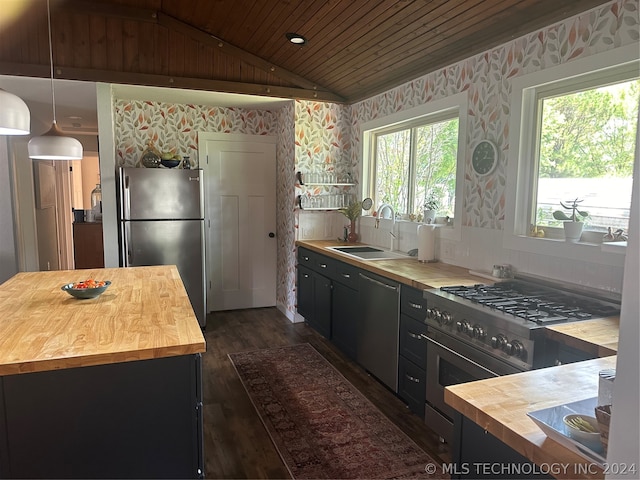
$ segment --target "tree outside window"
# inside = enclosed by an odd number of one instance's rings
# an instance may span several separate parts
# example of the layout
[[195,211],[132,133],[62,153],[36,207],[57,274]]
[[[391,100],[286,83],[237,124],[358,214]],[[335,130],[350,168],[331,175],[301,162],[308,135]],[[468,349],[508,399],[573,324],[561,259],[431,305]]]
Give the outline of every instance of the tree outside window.
[[558,226],[562,223],[552,218],[552,212],[558,209],[559,202],[577,198],[584,199],[580,209],[588,211],[587,229],[606,232],[607,227],[627,229],[630,211],[631,193],[640,90],[640,80],[633,80],[572,93],[539,99],[539,108],[541,112],[539,140],[538,179],[533,223],[543,226]]
[[425,124],[413,125],[409,127],[400,127],[393,131],[375,134],[375,198],[377,206],[386,203],[391,204],[397,213],[421,213],[426,203],[430,198],[435,198],[439,206],[437,210],[439,215],[453,217],[455,202],[455,192],[458,140],[458,117]]

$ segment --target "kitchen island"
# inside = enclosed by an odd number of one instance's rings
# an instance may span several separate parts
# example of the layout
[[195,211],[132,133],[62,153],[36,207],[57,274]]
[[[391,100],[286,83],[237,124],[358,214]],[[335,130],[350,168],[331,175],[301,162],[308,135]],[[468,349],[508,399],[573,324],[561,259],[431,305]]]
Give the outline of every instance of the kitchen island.
[[[539,466],[544,466],[544,471],[559,479],[599,479],[604,477],[604,470],[596,464],[587,460],[551,439],[527,416],[528,412],[536,411],[598,396],[598,371],[616,367],[616,355],[592,360],[451,386],[445,388],[445,401],[462,415],[461,421],[479,427],[480,435],[484,434],[483,448],[491,448],[496,439],[518,454]],[[507,463],[511,460],[498,461],[482,455],[478,463]],[[476,471],[470,470],[471,478],[481,477]],[[459,438],[457,447],[462,449]],[[464,458],[468,452],[463,452]]]
[[[0,286],[0,476],[7,478],[161,478],[194,478],[202,475],[201,352],[205,352],[205,341],[175,265],[150,267],[19,273]],[[88,278],[112,281],[111,286],[97,299],[77,300],[61,290],[62,285]]]

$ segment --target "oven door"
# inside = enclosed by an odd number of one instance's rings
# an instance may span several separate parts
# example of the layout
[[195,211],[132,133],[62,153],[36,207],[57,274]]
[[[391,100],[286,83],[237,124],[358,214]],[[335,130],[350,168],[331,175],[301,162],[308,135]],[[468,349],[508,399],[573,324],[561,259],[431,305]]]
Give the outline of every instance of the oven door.
[[426,389],[426,401],[433,408],[451,420],[454,414],[454,409],[444,403],[444,388],[448,386],[505,375],[521,371],[492,356],[488,355],[480,350],[449,335],[430,328],[426,336],[427,344]]

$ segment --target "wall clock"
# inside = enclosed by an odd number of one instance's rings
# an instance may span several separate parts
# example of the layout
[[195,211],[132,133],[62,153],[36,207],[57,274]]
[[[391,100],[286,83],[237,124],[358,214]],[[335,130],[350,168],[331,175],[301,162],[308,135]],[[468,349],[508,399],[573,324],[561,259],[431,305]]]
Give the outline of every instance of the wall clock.
[[477,143],[472,152],[472,165],[474,170],[478,175],[482,176],[490,174],[496,168],[498,157],[498,151],[496,145],[492,142],[488,140],[482,140]]

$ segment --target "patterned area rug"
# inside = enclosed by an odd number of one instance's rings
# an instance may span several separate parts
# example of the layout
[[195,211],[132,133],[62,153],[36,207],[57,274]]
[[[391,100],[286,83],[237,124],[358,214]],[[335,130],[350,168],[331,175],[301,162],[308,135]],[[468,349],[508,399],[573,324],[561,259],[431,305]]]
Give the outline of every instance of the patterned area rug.
[[256,351],[228,354],[242,382],[291,475],[296,479],[327,478],[337,479],[358,478],[447,478],[435,461],[388,419],[308,343]]

